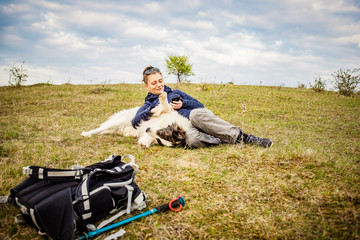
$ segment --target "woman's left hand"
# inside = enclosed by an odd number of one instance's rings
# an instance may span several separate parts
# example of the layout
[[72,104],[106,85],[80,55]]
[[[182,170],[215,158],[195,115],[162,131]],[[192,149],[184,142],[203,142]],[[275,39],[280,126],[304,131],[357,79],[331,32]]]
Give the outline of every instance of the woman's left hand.
[[178,101],[170,102],[170,106],[174,109],[176,110],[181,108],[183,104],[184,103],[180,100]]

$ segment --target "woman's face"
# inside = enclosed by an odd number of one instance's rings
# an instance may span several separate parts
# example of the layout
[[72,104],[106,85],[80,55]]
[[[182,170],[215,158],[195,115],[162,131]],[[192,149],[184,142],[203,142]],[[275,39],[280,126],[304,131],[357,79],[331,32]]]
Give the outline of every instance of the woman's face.
[[145,86],[148,91],[156,95],[160,95],[163,92],[164,88],[164,84],[162,75],[159,73],[154,73],[156,74],[152,74],[147,77],[147,83]]

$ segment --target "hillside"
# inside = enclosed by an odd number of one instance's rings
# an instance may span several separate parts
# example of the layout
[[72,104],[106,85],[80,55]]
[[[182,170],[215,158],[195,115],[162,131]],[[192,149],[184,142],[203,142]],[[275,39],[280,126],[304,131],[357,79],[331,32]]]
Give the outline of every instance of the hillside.
[[[106,135],[87,138],[80,136],[81,132],[96,128],[110,116],[120,110],[142,105],[146,92],[142,85],[120,84],[116,85],[39,85],[19,88],[0,87],[0,163],[2,167],[0,175],[0,195],[8,195],[11,188],[26,178],[22,174],[22,166],[33,165],[61,168],[68,168],[75,164],[87,165],[103,160],[112,154],[133,154],[140,168],[136,180],[140,188],[148,194],[149,200],[147,209],[152,209],[182,194],[187,204],[181,212],[157,214],[132,223],[124,227],[127,233],[123,239],[255,239],[360,239],[360,97],[343,97],[333,92],[317,93],[309,89],[276,87],[221,85],[208,85],[206,89],[194,84],[184,85],[179,88],[196,98],[220,117],[243,128],[245,132],[272,139],[275,145],[268,150],[254,146],[226,145],[194,150],[156,146],[146,149],[139,148],[134,138],[115,135]],[[32,227],[14,224],[14,216],[19,212],[14,207],[2,204],[0,208],[0,239],[42,239]]]

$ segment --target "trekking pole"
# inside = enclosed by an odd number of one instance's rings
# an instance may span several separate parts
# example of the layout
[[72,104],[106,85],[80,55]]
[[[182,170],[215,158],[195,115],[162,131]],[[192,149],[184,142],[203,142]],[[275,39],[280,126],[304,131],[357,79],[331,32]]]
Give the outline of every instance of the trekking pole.
[[140,214],[132,217],[113,224],[93,231],[86,233],[82,236],[76,239],[79,240],[83,240],[98,236],[103,233],[114,229],[122,225],[124,225],[133,221],[140,218],[159,212],[164,212],[168,210],[174,211],[177,212],[181,210],[184,205],[185,207],[185,199],[181,196],[177,197],[179,198],[172,199],[169,203],[165,204],[153,209]]

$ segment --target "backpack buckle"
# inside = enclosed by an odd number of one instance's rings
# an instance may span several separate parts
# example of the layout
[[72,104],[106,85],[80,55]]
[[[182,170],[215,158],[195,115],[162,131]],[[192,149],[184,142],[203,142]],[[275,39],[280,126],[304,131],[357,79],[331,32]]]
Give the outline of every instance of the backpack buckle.
[[77,179],[81,179],[83,172],[81,169],[77,169],[75,172],[74,178]]
[[26,175],[31,175],[32,173],[32,168],[31,170],[30,166],[26,166],[28,167],[23,167],[23,174]]

